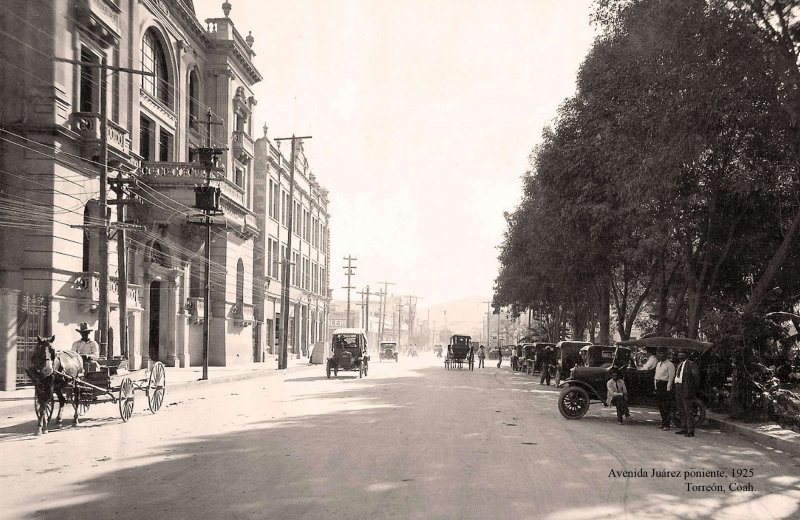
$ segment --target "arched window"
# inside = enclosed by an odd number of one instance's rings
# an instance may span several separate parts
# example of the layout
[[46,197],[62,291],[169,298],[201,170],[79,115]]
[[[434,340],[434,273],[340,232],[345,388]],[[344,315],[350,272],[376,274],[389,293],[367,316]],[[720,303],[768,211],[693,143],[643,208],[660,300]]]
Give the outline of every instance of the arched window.
[[171,87],[166,57],[162,44],[160,40],[153,29],[149,29],[144,36],[142,44],[142,70],[153,73],[156,76],[142,75],[142,86],[143,90],[171,108]]
[[244,265],[242,259],[239,259],[237,263],[236,286],[236,304],[241,307],[244,302]]
[[199,88],[199,79],[196,70],[192,70],[189,75],[188,86],[188,113],[189,120],[188,123],[190,128],[199,128],[199,95],[200,97]]

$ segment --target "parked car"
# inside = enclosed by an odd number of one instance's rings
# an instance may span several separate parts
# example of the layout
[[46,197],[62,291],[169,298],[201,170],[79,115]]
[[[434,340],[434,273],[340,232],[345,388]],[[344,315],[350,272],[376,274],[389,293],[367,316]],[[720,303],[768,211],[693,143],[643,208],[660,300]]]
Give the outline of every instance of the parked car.
[[398,362],[397,342],[392,342],[386,341],[380,343],[379,352],[379,360],[381,363],[384,359],[391,360]]
[[329,379],[332,371],[334,376],[338,376],[338,372],[342,370],[359,372],[359,377],[363,377],[367,375],[369,357],[367,353],[367,341],[363,330],[355,328],[345,328],[334,330],[332,335],[331,352],[326,363],[326,374]]
[[554,374],[551,374],[555,379],[556,386],[569,375],[571,369],[580,363],[580,351],[582,347],[591,345],[591,342],[577,341],[560,341],[555,346]]
[[616,346],[597,345],[593,344],[582,347],[579,354],[581,359],[580,366],[591,367],[603,367],[607,368],[611,366],[613,357],[616,350]]
[[694,403],[692,412],[696,425],[700,425],[705,419],[710,393],[707,386],[707,375],[704,367],[708,361],[711,343],[683,338],[651,337],[635,340],[617,342],[610,364],[606,366],[578,366],[574,367],[569,378],[562,382],[564,386],[559,396],[558,407],[562,416],[568,419],[579,419],[587,412],[592,402],[601,402],[604,406],[607,393],[607,382],[610,378],[610,369],[616,366],[627,388],[630,406],[658,406],[653,382],[655,369],[643,370],[638,368],[632,358],[632,348],[641,347],[667,348],[672,351],[685,350],[698,365],[701,373],[701,385]]
[[533,375],[538,372],[541,372],[545,357],[547,356],[547,347],[551,347],[551,351],[555,349],[556,343],[549,343],[537,342],[532,345],[533,356],[532,363],[529,363],[529,373]]

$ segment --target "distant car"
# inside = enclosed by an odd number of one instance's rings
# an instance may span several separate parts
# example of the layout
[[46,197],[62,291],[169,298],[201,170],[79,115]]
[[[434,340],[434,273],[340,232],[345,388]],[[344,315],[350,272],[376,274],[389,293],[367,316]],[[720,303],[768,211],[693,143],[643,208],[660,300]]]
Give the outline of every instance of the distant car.
[[564,387],[559,396],[558,407],[562,416],[568,419],[578,419],[585,415],[592,402],[601,402],[604,406],[607,393],[607,383],[610,378],[611,367],[619,368],[620,378],[624,381],[629,394],[629,405],[634,406],[658,406],[653,382],[655,369],[644,370],[637,368],[632,358],[632,347],[642,347],[665,348],[674,351],[683,349],[694,354],[701,373],[701,385],[692,407],[695,424],[699,426],[704,421],[710,393],[708,389],[706,374],[703,368],[706,364],[712,344],[705,342],[683,338],[670,338],[650,337],[641,339],[617,342],[610,363],[599,366],[578,366],[574,367],[569,378],[561,382]]
[[391,360],[398,362],[397,342],[381,342],[379,349],[379,360],[381,363],[384,359]]
[[336,329],[332,335],[331,352],[326,362],[326,374],[329,379],[333,371],[334,376],[338,376],[338,372],[342,370],[359,372],[359,378],[367,376],[369,356],[367,354],[367,342],[365,334],[361,329],[353,328]]

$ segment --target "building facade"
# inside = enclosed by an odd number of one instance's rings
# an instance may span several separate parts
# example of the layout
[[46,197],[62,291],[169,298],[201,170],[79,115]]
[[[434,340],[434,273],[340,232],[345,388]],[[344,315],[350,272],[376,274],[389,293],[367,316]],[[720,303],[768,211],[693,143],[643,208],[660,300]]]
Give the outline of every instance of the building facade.
[[[197,225],[194,186],[208,183],[220,189],[222,215],[215,217],[211,242],[211,306],[209,363],[216,366],[262,360],[254,314],[254,239],[259,232],[254,196],[253,85],[262,79],[253,62],[253,35],[243,37],[230,17],[231,6],[225,1],[220,17],[199,22],[191,0],[7,0],[0,11],[0,94],[4,108],[0,114],[0,334],[10,355],[4,356],[0,381],[7,389],[13,372],[20,381],[35,335],[55,335],[58,348],[69,348],[79,322],[98,328],[101,248],[105,221],[129,223],[110,228],[108,244],[109,302],[108,341],[101,345],[104,354],[126,356],[134,370],[157,360],[171,366],[201,365],[206,227]],[[214,169],[202,169],[192,149],[210,145],[225,150]],[[119,265],[125,265],[127,342],[120,343]],[[107,142],[109,171],[106,209],[101,195],[102,144]],[[109,119],[103,136],[102,112]],[[125,187],[118,205],[116,188]]]
[[[330,216],[328,212],[328,190],[318,183],[310,169],[301,140],[296,140],[293,191],[291,184],[291,141],[274,141],[269,138],[265,126],[264,136],[255,142],[255,209],[261,231],[255,242],[255,282],[253,289],[256,319],[260,328],[257,332],[257,340],[265,356],[276,353],[282,325],[282,294],[286,283],[289,287],[287,344],[290,357],[308,357],[310,345],[327,339],[330,296]],[[289,259],[289,280],[284,280],[283,261]],[[291,252],[286,253],[291,232]]]

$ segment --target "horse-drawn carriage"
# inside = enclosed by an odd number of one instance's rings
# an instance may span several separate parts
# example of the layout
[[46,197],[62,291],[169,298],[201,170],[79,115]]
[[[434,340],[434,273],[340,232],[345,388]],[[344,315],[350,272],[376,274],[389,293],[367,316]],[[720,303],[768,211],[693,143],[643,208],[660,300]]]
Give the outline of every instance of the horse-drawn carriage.
[[[118,403],[120,416],[125,423],[130,419],[134,410],[135,390],[145,391],[150,411],[155,414],[163,403],[165,391],[165,369],[161,362],[155,362],[149,370],[135,371],[125,375],[119,374],[120,364],[100,366],[98,370],[88,371],[80,355],[71,351],[57,350],[51,345],[56,337],[42,338],[37,336],[37,343],[32,356],[32,365],[27,374],[35,384],[35,398],[34,402],[37,419],[37,434],[46,433],[54,410],[55,396],[59,401],[59,407],[56,419],[57,426],[61,426],[61,413],[67,399],[74,405],[74,425],[79,425],[79,416],[84,414],[91,405],[106,402]],[[137,371],[141,377],[137,379]]]
[[445,368],[449,370],[455,368],[462,368],[465,362],[471,372],[474,368],[474,349],[471,342],[471,336],[465,335],[456,335],[451,336],[447,351],[447,355],[445,359]]

